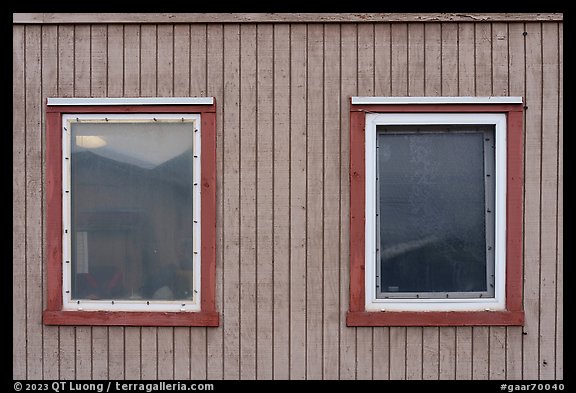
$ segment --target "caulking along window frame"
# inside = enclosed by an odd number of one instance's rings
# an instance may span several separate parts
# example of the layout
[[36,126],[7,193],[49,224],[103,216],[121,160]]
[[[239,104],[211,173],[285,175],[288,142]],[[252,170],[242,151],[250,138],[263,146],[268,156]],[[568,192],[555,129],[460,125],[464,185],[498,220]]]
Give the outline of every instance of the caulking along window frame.
[[[48,299],[43,318],[44,324],[65,325],[187,326],[219,326],[219,315],[215,308],[215,194],[216,184],[215,141],[215,115],[216,105],[213,97],[171,97],[167,98],[48,98],[46,108],[46,152],[47,216],[47,277]],[[129,301],[108,299],[104,300],[71,299],[71,257],[70,182],[70,130],[66,129],[74,122],[85,120],[101,122],[136,121],[188,121],[196,128],[193,134],[195,149],[193,171],[194,193],[192,210],[194,215],[194,255],[193,259],[194,295],[190,301],[157,301],[146,299]]]
[[[348,326],[369,326],[514,325],[523,323],[522,298],[522,168],[523,141],[522,136],[522,97],[352,97],[350,135],[351,146],[350,167],[351,194],[350,275],[350,306],[347,318]],[[494,126],[496,138],[496,185],[495,200],[497,213],[495,219],[496,242],[495,253],[495,296],[491,299],[454,297],[447,299],[421,298],[408,298],[400,296],[380,297],[376,294],[377,249],[376,200],[376,125],[429,125],[447,124],[484,124]]]

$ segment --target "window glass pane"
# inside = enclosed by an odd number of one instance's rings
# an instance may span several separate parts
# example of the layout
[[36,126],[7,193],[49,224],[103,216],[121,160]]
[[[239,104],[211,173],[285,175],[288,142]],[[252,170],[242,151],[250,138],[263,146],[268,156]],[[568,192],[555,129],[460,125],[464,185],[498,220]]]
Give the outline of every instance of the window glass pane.
[[192,263],[193,249],[192,228],[193,190],[192,153],[193,125],[191,121],[153,121],[117,122],[71,122],[71,175],[72,271],[71,277],[72,299],[165,300],[177,300],[192,299]]
[[[486,143],[487,138],[492,139],[493,131],[486,128],[424,126],[417,129],[413,126],[389,127],[377,126],[377,157],[379,213],[379,264],[378,297],[405,296],[437,297],[444,296],[446,292],[473,293],[483,292],[483,297],[493,292],[490,279],[493,268],[493,261],[487,264],[486,239],[493,236],[493,230],[486,226],[486,191],[493,193],[493,186],[485,172],[485,158],[494,161],[493,142]],[[491,151],[484,151],[489,144]]]

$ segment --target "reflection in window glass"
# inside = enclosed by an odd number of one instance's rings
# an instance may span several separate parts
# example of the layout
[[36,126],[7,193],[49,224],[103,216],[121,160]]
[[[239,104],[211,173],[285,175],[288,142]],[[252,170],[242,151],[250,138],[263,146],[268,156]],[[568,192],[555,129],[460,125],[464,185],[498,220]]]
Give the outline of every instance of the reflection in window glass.
[[176,300],[193,299],[193,239],[192,235],[193,183],[193,121],[165,121],[102,122],[71,122],[71,208],[72,238],[71,281],[72,299],[163,300]]
[[377,126],[377,169],[379,260],[377,286],[378,297],[448,297],[450,293],[457,293],[458,297],[493,297],[493,280],[494,262],[492,253],[488,253],[487,249],[493,242],[494,231],[492,219],[487,212],[493,204],[494,176],[490,176],[494,163],[494,131],[488,127],[438,126],[405,126],[391,127]]

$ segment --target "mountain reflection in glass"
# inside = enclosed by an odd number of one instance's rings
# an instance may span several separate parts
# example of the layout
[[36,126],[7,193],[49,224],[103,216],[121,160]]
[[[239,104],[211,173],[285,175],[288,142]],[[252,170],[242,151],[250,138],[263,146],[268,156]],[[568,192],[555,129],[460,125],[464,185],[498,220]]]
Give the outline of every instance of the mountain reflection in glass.
[[494,261],[488,257],[487,248],[492,241],[494,234],[488,223],[494,222],[486,217],[494,190],[493,178],[486,169],[494,166],[493,131],[487,127],[451,126],[377,126],[377,176],[379,259],[377,286],[378,297],[420,297],[424,298],[447,297],[452,293],[457,293],[459,297],[493,297],[492,273]]
[[72,299],[165,300],[177,300],[192,299],[193,289],[192,263],[193,259],[192,218],[193,200],[193,121],[85,122],[71,122],[71,180],[72,273],[71,277]]

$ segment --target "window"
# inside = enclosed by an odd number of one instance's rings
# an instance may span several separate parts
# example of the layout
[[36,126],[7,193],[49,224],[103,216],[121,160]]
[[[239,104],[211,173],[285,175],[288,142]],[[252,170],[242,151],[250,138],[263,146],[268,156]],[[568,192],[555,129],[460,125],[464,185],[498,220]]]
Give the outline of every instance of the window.
[[522,324],[522,286],[522,99],[513,97],[495,98],[399,98],[353,97],[351,108],[351,219],[350,311],[347,319],[350,326],[505,325]]
[[175,99],[49,99],[47,107],[48,259],[48,307],[44,314],[44,323],[51,324],[205,326],[218,326],[218,315],[214,309],[215,239],[215,155],[214,102],[212,98],[185,98]]

